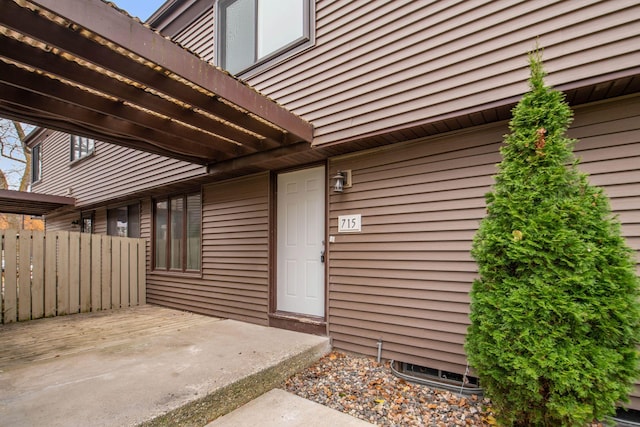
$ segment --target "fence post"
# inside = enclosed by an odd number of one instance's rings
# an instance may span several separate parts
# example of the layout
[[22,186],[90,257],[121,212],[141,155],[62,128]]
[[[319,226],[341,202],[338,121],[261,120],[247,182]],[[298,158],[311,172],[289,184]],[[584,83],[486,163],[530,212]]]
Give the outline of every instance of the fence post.
[[22,321],[31,319],[31,240],[31,232],[27,230],[20,230],[19,233],[18,243],[19,247],[18,263],[18,320]]
[[112,308],[112,288],[111,273],[112,269],[111,246],[112,238],[109,236],[102,236],[102,279],[101,283],[102,287],[102,309],[107,310]]
[[69,314],[69,252],[69,232],[63,231],[58,233],[58,250],[56,255],[58,271],[57,292],[57,315],[64,315]]
[[80,238],[80,312],[86,312],[90,311],[91,297],[91,272],[92,268],[91,247],[91,235],[87,233],[81,233]]
[[137,253],[137,241],[129,238],[127,242],[129,255],[128,257],[129,273],[128,281],[129,297],[129,306],[137,306],[138,304],[137,267],[138,258]]
[[79,312],[80,300],[80,273],[82,268],[81,264],[80,241],[81,232],[69,232],[69,250],[68,254],[69,260],[68,259],[69,273],[68,279],[69,299],[69,314],[74,314]]
[[130,306],[129,296],[129,269],[130,265],[129,244],[128,240],[125,238],[116,238],[119,241],[120,255],[120,307],[122,308]]
[[143,239],[138,239],[137,248],[138,260],[137,264],[138,284],[138,294],[139,292],[138,300],[140,305],[146,304],[146,241]]
[[97,234],[90,234],[91,242],[91,299],[90,303],[92,312],[101,310],[102,308],[101,294],[102,290],[101,280],[102,270],[102,242],[101,235]]
[[5,230],[3,243],[4,257],[4,296],[3,319],[4,324],[17,321],[17,276],[16,272],[17,230]]
[[44,317],[44,287],[45,239],[45,234],[41,231],[32,231],[32,241],[33,245],[32,250],[32,258],[33,262],[31,263],[32,275],[32,293],[31,297],[32,311],[32,319],[36,319]]
[[45,234],[45,276],[44,299],[44,317],[52,317],[57,315],[57,244],[59,234],[56,232],[49,232]]

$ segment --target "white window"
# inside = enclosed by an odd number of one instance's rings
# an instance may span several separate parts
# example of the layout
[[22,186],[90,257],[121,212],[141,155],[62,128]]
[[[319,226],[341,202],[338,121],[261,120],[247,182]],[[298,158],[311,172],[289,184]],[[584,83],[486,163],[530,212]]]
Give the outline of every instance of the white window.
[[71,141],[70,148],[70,161],[72,162],[83,158],[88,156],[94,152],[95,143],[94,139],[72,135],[71,134],[70,141]]
[[275,58],[286,54],[299,47],[309,45],[311,38],[311,0],[220,0],[218,14],[220,23],[218,37],[218,56],[221,67],[233,74],[237,74]]

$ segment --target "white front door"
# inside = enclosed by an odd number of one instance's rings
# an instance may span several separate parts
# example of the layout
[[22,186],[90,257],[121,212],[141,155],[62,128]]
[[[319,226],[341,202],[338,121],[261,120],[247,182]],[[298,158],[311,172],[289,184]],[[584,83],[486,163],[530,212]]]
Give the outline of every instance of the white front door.
[[324,243],[325,209],[325,167],[318,167],[278,175],[277,189],[277,311],[324,317],[325,305]]

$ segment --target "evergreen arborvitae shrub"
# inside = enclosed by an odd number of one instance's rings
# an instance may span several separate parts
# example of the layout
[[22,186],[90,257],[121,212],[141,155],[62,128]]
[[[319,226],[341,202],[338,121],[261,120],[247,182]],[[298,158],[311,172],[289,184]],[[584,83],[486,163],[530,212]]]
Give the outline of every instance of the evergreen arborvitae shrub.
[[540,50],[529,55],[531,73],[530,90],[514,109],[493,189],[486,196],[487,212],[474,239],[472,254],[478,265],[480,278],[474,282],[471,294],[471,321],[465,346],[471,366],[475,369],[502,426],[580,426],[613,413],[617,404],[625,402],[638,373],[638,351],[640,311],[638,300],[640,282],[635,270],[634,253],[624,244],[618,220],[612,216],[608,200],[602,189],[590,185],[585,174],[579,172],[572,150],[575,141],[564,136],[573,116],[561,93],[545,86]]

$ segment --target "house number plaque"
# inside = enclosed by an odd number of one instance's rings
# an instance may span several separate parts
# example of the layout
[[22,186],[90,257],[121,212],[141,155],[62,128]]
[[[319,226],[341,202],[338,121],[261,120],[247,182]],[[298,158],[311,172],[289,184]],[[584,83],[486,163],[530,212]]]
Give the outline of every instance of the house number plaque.
[[361,214],[356,214],[352,215],[344,215],[338,216],[338,232],[340,233],[357,232],[361,232]]

